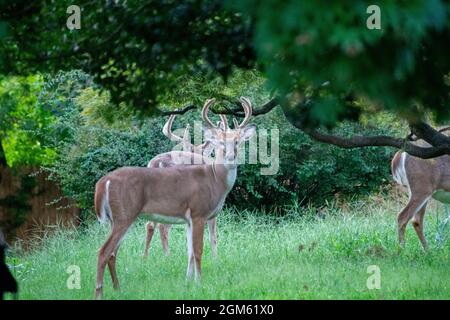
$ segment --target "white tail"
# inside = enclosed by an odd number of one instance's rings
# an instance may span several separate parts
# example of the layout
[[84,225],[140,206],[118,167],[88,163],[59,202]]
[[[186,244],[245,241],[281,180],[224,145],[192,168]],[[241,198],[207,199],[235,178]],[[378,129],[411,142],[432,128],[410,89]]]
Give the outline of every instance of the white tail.
[[99,185],[98,190],[99,190],[95,195],[95,205],[97,217],[98,221],[102,223],[112,222],[111,210],[109,204],[109,186],[110,182],[108,179],[106,182],[101,184],[97,183]]

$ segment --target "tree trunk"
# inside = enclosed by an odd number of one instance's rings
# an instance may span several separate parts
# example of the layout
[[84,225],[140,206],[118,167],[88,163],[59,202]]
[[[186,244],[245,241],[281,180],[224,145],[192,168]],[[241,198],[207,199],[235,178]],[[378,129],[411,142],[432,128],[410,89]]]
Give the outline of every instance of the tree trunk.
[[0,166],[5,166],[5,167],[7,166],[6,159],[3,147],[0,139]]

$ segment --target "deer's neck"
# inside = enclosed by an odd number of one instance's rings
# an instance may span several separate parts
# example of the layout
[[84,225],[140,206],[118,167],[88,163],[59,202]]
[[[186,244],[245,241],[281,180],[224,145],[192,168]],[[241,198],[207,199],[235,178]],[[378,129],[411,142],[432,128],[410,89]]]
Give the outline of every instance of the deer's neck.
[[222,149],[218,149],[220,150],[216,150],[216,155],[215,160],[212,167],[215,177],[220,180],[224,182],[227,194],[232,188],[236,180],[237,172],[237,164],[225,163],[224,158],[224,153]]
[[236,180],[237,174],[237,166],[235,166],[232,168],[226,168],[226,166],[224,166],[224,167],[226,171],[226,187],[227,193],[232,189]]
[[237,174],[237,166],[235,165],[226,165],[221,162],[217,161],[216,161],[212,164],[212,168],[215,179],[223,182],[227,193],[232,189],[236,180]]

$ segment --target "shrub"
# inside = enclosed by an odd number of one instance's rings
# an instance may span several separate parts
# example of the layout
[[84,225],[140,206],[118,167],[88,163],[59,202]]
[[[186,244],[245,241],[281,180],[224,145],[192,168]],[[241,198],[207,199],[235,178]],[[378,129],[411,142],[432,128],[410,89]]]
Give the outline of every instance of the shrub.
[[[236,186],[230,195],[228,203],[254,208],[269,207],[273,210],[279,209],[283,210],[285,205],[294,202],[299,202],[303,204],[312,203],[319,206],[326,200],[334,197],[360,195],[379,189],[381,185],[386,184],[390,176],[390,160],[393,154],[393,150],[385,148],[372,148],[342,149],[331,145],[318,143],[310,139],[307,135],[293,127],[284,118],[280,110],[275,110],[267,115],[255,118],[255,122],[261,127],[278,127],[280,135],[280,166],[278,174],[273,176],[264,176],[259,174],[260,165],[252,166],[248,165],[240,167]],[[339,135],[352,135],[387,134],[391,129],[387,126],[378,128],[345,123],[333,132]]]
[[[144,120],[122,117],[121,121],[114,120],[112,124],[99,120],[98,111],[106,109],[104,105],[110,102],[103,95],[95,93],[95,89],[85,76],[77,72],[54,79],[48,89],[51,93],[41,94],[41,101],[51,109],[58,108],[57,119],[53,124],[54,139],[48,141],[57,151],[56,161],[45,169],[51,172],[50,178],[59,181],[64,193],[75,201],[86,213],[92,210],[95,184],[97,180],[108,172],[122,166],[145,166],[150,159],[160,153],[170,151],[174,144],[161,134],[166,117],[158,117]],[[294,202],[305,204],[309,203],[320,204],[333,197],[365,194],[377,189],[389,180],[389,164],[393,151],[385,148],[368,148],[347,150],[315,142],[287,122],[280,109],[275,109],[267,114],[252,119],[261,129],[279,128],[279,142],[280,166],[277,175],[261,175],[259,170],[267,165],[251,165],[247,164],[240,166],[236,184],[227,200],[227,204],[249,209],[266,208],[276,212],[282,212],[287,204]],[[335,129],[335,133],[340,135],[393,133],[388,119],[377,117],[374,125],[368,120],[364,126],[346,123]],[[175,126],[180,123],[187,124],[200,119],[199,111],[188,113],[177,118]],[[67,90],[66,94],[61,94],[61,88]],[[72,85],[79,80],[82,85]],[[58,95],[52,94],[56,90]]]
[[[337,195],[352,195],[365,194],[379,188],[389,177],[389,162],[393,152],[384,148],[371,148],[348,150],[340,149],[332,146],[311,141],[307,136],[283,123],[284,119],[279,114],[275,113],[257,119],[261,126],[267,120],[268,125],[280,122],[280,167],[277,175],[260,175],[260,168],[264,165],[240,165],[237,182],[226,203],[239,207],[251,209],[264,207],[273,209],[278,208],[282,209],[285,204],[296,200],[304,204],[311,202],[318,204]],[[54,178],[59,180],[65,194],[74,199],[82,209],[92,209],[95,183],[101,176],[121,166],[145,166],[151,158],[160,153],[171,150],[173,145],[162,133],[162,128],[166,119],[160,118],[147,120],[144,124],[127,129],[118,129],[88,126],[82,126],[77,129],[72,142],[61,144],[58,158],[49,169],[52,173]],[[344,125],[336,132],[340,134],[360,134],[375,133],[374,130],[348,125]],[[198,114],[191,113],[185,120],[193,119]]]

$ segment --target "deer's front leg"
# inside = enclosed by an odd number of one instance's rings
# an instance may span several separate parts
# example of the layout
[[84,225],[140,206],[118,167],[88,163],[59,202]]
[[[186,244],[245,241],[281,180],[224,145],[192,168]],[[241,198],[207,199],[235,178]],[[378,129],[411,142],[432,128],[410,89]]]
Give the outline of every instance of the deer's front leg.
[[217,231],[216,224],[217,218],[213,218],[213,219],[208,220],[208,224],[210,241],[211,247],[212,255],[215,259],[217,256]]
[[168,241],[169,233],[171,229],[172,225],[168,224],[160,224],[159,227],[160,234],[162,245],[163,250],[165,255],[168,256],[169,256],[170,252],[169,249],[169,245]]
[[195,280],[198,281],[201,279],[201,262],[203,250],[203,241],[204,231],[206,220],[202,217],[198,217],[192,220],[192,237],[193,251],[195,271]]
[[152,222],[147,222],[146,227],[146,240],[144,252],[144,258],[148,257],[148,254],[150,246],[151,241],[153,237],[154,231],[157,224]]
[[189,279],[192,277],[194,264],[193,245],[192,221],[190,218],[190,211],[188,211],[187,216],[188,214],[188,219],[186,231],[187,243],[187,251],[188,263],[186,275],[186,278]]

